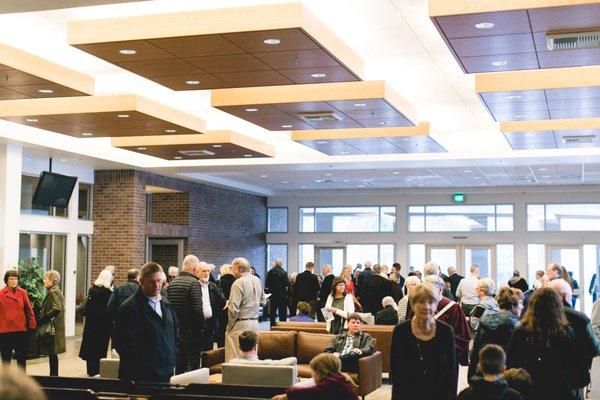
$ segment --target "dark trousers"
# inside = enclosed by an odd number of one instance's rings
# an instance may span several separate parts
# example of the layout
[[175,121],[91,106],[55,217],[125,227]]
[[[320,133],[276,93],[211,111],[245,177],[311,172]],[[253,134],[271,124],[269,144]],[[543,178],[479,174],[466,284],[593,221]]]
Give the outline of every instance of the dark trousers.
[[177,359],[176,368],[176,374],[180,374],[197,369],[199,369],[201,352],[201,338],[199,334],[188,333],[182,338]]
[[360,356],[354,353],[349,353],[340,356],[341,365],[341,369],[344,373],[345,372],[357,373],[359,368],[358,361],[360,357]]
[[279,317],[279,321],[287,321],[287,300],[285,299],[278,300],[272,299],[271,301],[270,324],[270,326],[276,326],[276,315],[280,316]]
[[0,334],[0,351],[3,364],[10,364],[11,362],[13,351],[14,350],[17,363],[20,367],[25,368],[26,364],[26,358],[28,342],[27,332],[12,332]]
[[98,375],[100,371],[100,358],[91,358],[86,360],[87,372],[88,376],[92,377]]
[[58,361],[58,355],[54,354],[50,354],[52,355],[48,355],[50,372],[49,376],[58,376],[58,368],[59,370]]

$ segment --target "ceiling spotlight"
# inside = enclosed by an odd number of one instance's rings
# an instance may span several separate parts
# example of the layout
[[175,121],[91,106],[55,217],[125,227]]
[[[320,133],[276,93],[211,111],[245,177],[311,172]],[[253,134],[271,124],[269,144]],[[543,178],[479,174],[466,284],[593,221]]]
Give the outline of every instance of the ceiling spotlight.
[[174,159],[179,160],[183,159],[182,158],[181,156],[175,156]]
[[289,128],[291,128],[294,126],[292,125],[287,124],[285,125],[281,125],[282,128],[287,128],[285,129]]
[[248,157],[246,158],[252,157],[252,154],[244,154],[244,157]]
[[326,77],[326,74],[324,73],[314,73],[310,74],[310,77],[315,78],[322,78]]
[[282,181],[283,184],[287,184],[289,182],[287,181]]
[[473,171],[471,170],[464,170],[464,173],[470,173]]
[[223,146],[220,144],[213,144],[212,147],[215,148],[220,148]]
[[67,162],[68,160],[64,158],[63,158],[58,161],[62,162]]
[[504,60],[496,60],[492,62],[491,61],[491,65],[495,66],[496,67],[506,66],[508,63],[508,61]]
[[341,155],[345,155],[349,154],[349,153],[345,151],[342,151],[338,153]]
[[548,168],[539,168],[539,171],[548,171]]
[[523,97],[520,95],[510,95],[505,97],[507,98],[505,99],[510,99],[508,100],[515,99],[520,99]]
[[265,178],[269,176],[265,174],[264,174],[259,176],[262,178]]
[[27,122],[35,123],[39,121],[38,119],[34,118],[27,118],[26,121]]
[[394,171],[393,174],[396,175],[400,174],[400,172],[396,171]]
[[281,43],[281,40],[276,38],[271,38],[263,40],[263,43],[267,45],[277,45]]
[[39,89],[38,92],[44,94],[49,94],[54,93],[54,90],[50,89]]
[[185,83],[189,85],[199,85],[200,83],[200,81],[196,80],[187,80]]
[[316,144],[325,144],[328,142],[326,141],[316,141]]
[[117,117],[120,118],[129,118],[129,115],[127,114],[118,114]]
[[331,173],[327,173],[324,175],[328,176],[332,176],[332,174]]
[[420,187],[424,187],[426,185],[422,184],[417,185]]
[[362,185],[358,185],[359,188],[363,188],[366,186]]
[[547,175],[543,175],[542,178],[543,178],[547,179],[551,177]]
[[256,112],[259,110],[256,108],[246,108],[245,111],[248,112]]
[[165,129],[165,132],[168,133],[174,133],[177,131],[174,129]]
[[133,55],[137,53],[137,51],[132,49],[120,49],[119,52],[120,54],[127,55]]
[[366,107],[366,104],[364,103],[356,103],[355,102],[354,107]]
[[89,132],[85,132],[80,135],[84,136],[92,136],[93,134]]
[[378,122],[378,125],[385,125],[388,123],[385,121],[382,121]]
[[480,22],[476,24],[475,23],[475,28],[480,29],[490,29],[494,27],[495,25],[494,23],[488,22]]
[[405,181],[409,182],[413,180],[412,178],[406,178]]
[[307,186],[303,186],[300,188],[305,189],[307,188]]
[[518,115],[514,115],[514,118],[523,118],[523,115],[521,114],[516,114]]
[[146,147],[137,147],[137,150],[146,150]]

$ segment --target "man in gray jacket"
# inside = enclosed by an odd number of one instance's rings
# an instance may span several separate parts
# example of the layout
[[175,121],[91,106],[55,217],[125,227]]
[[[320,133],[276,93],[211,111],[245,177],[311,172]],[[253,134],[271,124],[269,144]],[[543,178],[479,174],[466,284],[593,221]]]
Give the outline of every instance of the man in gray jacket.
[[358,359],[373,354],[375,350],[372,337],[367,333],[362,333],[362,325],[363,321],[358,313],[353,313],[348,316],[348,331],[337,335],[333,338],[323,352],[339,355],[342,366],[342,371],[347,372],[358,372]]

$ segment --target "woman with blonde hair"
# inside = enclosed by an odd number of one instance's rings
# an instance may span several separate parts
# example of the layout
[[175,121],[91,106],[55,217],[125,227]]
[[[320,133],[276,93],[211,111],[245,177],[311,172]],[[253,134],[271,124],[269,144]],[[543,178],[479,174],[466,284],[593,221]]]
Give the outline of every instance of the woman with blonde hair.
[[104,269],[100,273],[97,279],[89,290],[85,305],[81,310],[85,318],[85,323],[79,357],[86,361],[88,376],[92,377],[99,374],[100,366],[100,359],[105,358],[107,353],[108,345],[112,329],[112,317],[107,310],[107,306],[112,292],[112,287],[113,275],[110,270]]
[[293,386],[288,389],[284,395],[273,396],[273,400],[301,400],[324,399],[330,399],[359,400],[356,391],[356,385],[349,376],[341,372],[341,364],[339,358],[330,353],[323,353],[314,357],[310,362],[311,374],[316,385],[307,387],[301,386]]
[[[230,291],[235,278],[231,270],[231,264],[223,264],[220,268],[220,278],[217,283],[217,285],[223,294],[226,301],[229,299]],[[225,328],[228,322],[228,318],[227,309],[225,309],[220,312],[218,316],[219,322],[219,327],[215,334],[215,340],[219,348],[220,347],[224,347],[225,343]]]

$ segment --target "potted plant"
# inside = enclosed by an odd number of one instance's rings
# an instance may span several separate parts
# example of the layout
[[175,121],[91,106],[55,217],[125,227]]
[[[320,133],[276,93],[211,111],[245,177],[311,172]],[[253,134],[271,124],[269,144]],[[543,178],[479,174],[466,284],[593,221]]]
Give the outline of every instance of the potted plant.
[[[45,290],[43,283],[44,269],[40,266],[35,258],[19,260],[19,286],[26,290],[36,318],[36,321],[39,320],[39,312],[43,301],[45,297]],[[28,358],[37,358],[39,355],[35,335],[31,331],[28,336],[29,347]]]

